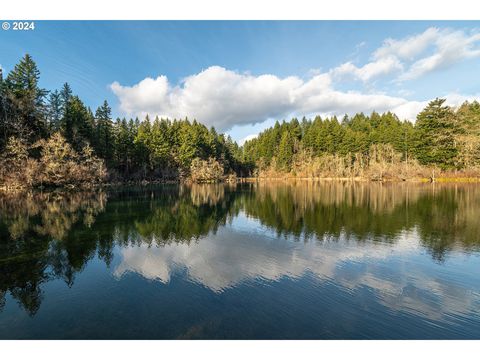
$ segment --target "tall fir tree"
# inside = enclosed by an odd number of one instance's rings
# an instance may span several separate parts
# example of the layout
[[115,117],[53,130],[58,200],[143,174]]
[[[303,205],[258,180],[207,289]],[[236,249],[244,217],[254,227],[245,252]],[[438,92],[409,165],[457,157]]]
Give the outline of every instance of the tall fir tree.
[[59,95],[60,97],[60,103],[61,111],[63,115],[65,114],[68,103],[73,95],[72,89],[68,83],[64,83],[61,90]]
[[59,91],[55,90],[49,94],[48,105],[48,122],[49,128],[51,132],[59,131],[61,126],[61,121],[63,116],[62,103],[61,97]]
[[12,104],[12,108],[16,110],[8,116],[15,118],[14,127],[16,134],[30,143],[46,135],[48,131],[46,116],[45,97],[49,92],[39,87],[40,71],[30,55],[26,54],[8,75],[5,81],[6,95]]
[[108,165],[112,165],[114,151],[113,144],[114,146],[113,127],[111,116],[111,109],[106,99],[103,104],[96,110],[95,115],[95,138],[94,147],[97,155],[104,159]]
[[455,139],[456,128],[454,112],[449,106],[444,105],[446,99],[441,99],[437,98],[429,103],[423,111],[418,114],[415,126],[417,139],[416,144],[415,154],[420,163],[427,165],[437,165],[444,169],[453,168],[456,162],[457,150]]
[[66,139],[76,151],[82,150],[86,145],[90,144],[93,137],[94,125],[93,119],[91,113],[79,98],[78,96],[71,96],[67,104],[64,115],[61,122],[61,129]]
[[293,160],[294,142],[292,135],[289,131],[284,131],[281,138],[278,148],[277,164],[277,170],[280,170],[288,172],[291,170],[292,160]]

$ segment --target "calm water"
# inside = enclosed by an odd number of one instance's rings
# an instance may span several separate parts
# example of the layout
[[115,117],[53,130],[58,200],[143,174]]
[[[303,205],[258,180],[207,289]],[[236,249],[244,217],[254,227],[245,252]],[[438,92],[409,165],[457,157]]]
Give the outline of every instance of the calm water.
[[272,184],[225,186],[218,185],[130,188],[84,193],[48,193],[0,197],[0,338],[5,339],[226,339],[369,339],[480,338],[480,185],[441,185],[308,183],[294,184]]

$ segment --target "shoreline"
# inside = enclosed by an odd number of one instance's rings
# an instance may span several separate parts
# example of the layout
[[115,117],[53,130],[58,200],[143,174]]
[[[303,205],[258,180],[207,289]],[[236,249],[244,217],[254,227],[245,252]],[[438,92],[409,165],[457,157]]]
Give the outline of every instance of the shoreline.
[[394,179],[396,178],[389,179],[375,180],[365,177],[302,177],[286,176],[284,177],[251,177],[239,178],[241,182],[257,182],[280,181],[327,181],[354,182],[377,183],[449,183],[480,183],[480,177],[436,177],[432,182],[431,178],[424,177],[401,179]]
[[480,184],[480,177],[436,177],[432,182],[432,178],[422,177],[403,179],[392,178],[377,180],[365,177],[316,177],[274,176],[270,177],[238,177],[233,181],[217,181],[196,183],[191,181],[185,181],[180,179],[172,180],[153,180],[131,181],[109,182],[94,184],[85,184],[74,186],[44,187],[23,187],[9,188],[5,186],[0,186],[0,194],[13,193],[17,193],[35,190],[36,191],[54,191],[58,190],[67,191],[90,190],[101,188],[110,188],[126,186],[139,186],[185,184],[227,184],[250,183],[261,183],[286,181],[290,182],[294,181],[305,182],[320,182],[324,181],[329,182],[344,182],[381,183],[395,184],[404,183],[413,183],[422,184],[429,183],[433,184],[438,183],[479,184]]

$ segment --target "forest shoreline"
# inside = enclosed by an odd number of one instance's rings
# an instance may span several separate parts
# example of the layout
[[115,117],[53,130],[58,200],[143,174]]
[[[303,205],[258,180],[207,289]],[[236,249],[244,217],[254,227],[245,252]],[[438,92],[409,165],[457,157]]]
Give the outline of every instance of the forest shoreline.
[[51,192],[60,191],[70,191],[74,192],[79,191],[119,188],[127,186],[144,186],[167,185],[184,184],[188,185],[223,184],[256,183],[296,182],[343,182],[366,183],[378,184],[379,183],[397,184],[406,183],[414,184],[441,183],[480,184],[480,177],[437,177],[433,180],[426,177],[419,177],[403,179],[393,178],[378,180],[360,176],[352,177],[306,177],[284,176],[276,177],[238,177],[234,180],[223,181],[199,182],[194,182],[190,180],[173,179],[167,180],[151,180],[110,182],[89,184],[83,184],[75,186],[13,187],[0,186],[0,194],[12,194],[33,191]]
[[107,186],[174,182],[211,183],[222,182],[273,181],[278,178],[299,181],[421,182],[480,183],[480,103],[475,100],[454,108],[445,104],[445,99],[433,99],[417,116],[415,122],[400,119],[392,112],[348,115],[339,120],[336,116],[284,120],[266,129],[240,146],[230,137],[193,119],[143,118],[117,119],[113,122],[111,108],[106,100],[94,112],[75,95],[66,82],[60,90],[48,91],[39,87],[40,72],[30,55],[26,54],[4,80],[0,71],[0,190],[12,192],[34,189],[77,189]]

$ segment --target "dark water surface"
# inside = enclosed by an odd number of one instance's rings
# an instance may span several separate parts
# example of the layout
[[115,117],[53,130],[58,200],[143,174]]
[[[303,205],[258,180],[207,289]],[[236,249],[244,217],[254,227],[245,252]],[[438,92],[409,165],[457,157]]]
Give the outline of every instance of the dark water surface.
[[371,339],[480,339],[480,185],[361,184],[328,183],[264,184],[143,187],[81,193],[43,193],[0,196],[0,339]]

